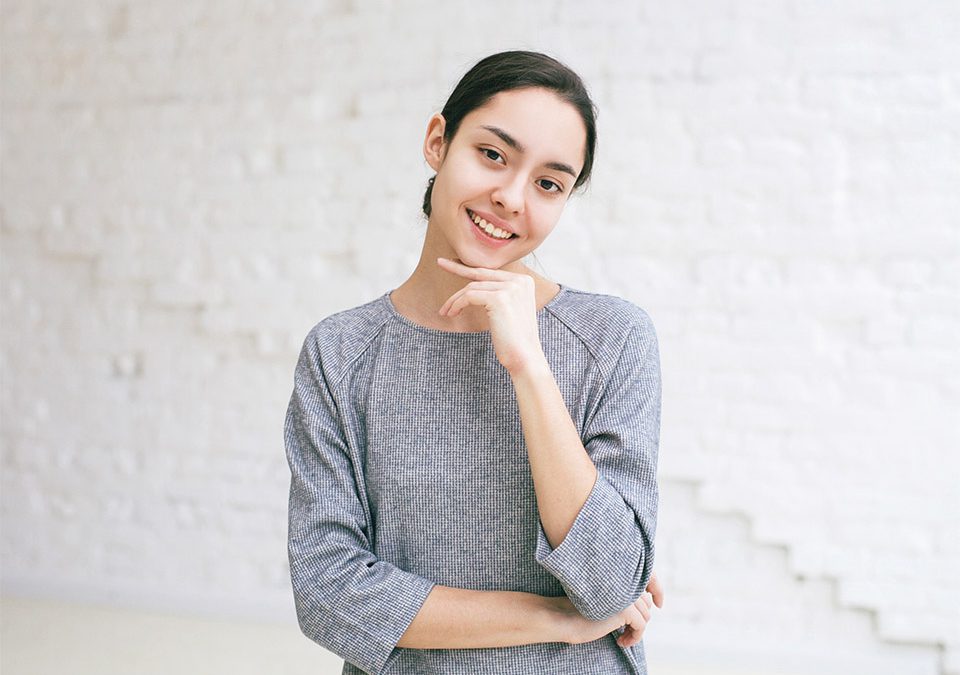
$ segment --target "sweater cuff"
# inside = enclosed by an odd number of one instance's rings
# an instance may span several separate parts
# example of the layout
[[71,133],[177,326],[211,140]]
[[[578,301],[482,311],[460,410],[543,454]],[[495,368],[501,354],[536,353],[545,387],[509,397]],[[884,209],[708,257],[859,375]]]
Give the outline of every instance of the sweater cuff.
[[535,556],[538,563],[560,581],[567,594],[577,607],[591,615],[610,614],[623,609],[617,606],[624,598],[628,589],[616,587],[616,581],[623,576],[617,570],[636,568],[637,552],[631,543],[636,540],[623,534],[637,529],[632,510],[627,507],[621,495],[600,472],[588,497],[567,534],[556,549],[552,548],[543,529],[542,523],[538,520]]
[[387,670],[390,663],[396,656],[397,644],[424,604],[435,583],[417,575],[402,573],[396,582],[397,587],[380,609],[383,614],[382,619],[374,624],[358,622],[362,615],[358,614],[344,616],[342,632],[339,637],[344,653],[340,655],[347,661],[369,673],[376,675]]

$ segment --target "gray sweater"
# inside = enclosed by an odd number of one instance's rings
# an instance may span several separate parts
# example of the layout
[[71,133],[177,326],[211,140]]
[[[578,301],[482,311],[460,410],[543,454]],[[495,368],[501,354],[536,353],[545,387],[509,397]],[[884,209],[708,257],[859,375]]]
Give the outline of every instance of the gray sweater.
[[396,646],[435,584],[481,590],[512,590],[551,596],[565,594],[584,616],[596,621],[622,611],[642,594],[652,573],[659,493],[656,478],[660,420],[661,389],[658,341],[649,314],[625,299],[562,286],[559,294],[537,313],[541,344],[580,437],[600,476],[562,544],[553,550],[539,522],[534,487],[512,379],[497,360],[489,332],[450,332],[420,326],[398,313],[387,293],[363,305],[327,316],[308,332],[299,357],[283,433],[290,472],[288,553],[298,623],[306,636],[344,659],[343,673],[451,674],[510,673],[524,674],[647,673],[643,643],[624,650],[616,644],[617,630],[598,640],[578,645],[556,642],[502,648],[417,650]]

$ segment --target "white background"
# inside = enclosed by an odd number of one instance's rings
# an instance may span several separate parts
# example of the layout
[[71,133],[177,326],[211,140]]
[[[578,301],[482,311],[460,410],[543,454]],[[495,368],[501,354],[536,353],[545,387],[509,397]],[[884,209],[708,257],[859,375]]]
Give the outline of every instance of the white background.
[[[38,672],[52,654],[95,672],[215,672],[239,672],[262,656],[280,672],[316,672],[323,650],[297,632],[286,563],[287,471],[281,430],[298,349],[308,329],[326,315],[370,300],[402,282],[416,264],[424,226],[419,210],[428,172],[420,150],[426,123],[470,65],[486,54],[513,47],[547,51],[580,72],[599,106],[599,144],[592,186],[571,201],[554,235],[537,253],[538,271],[569,286],[624,296],[649,311],[659,333],[664,391],[659,473],[662,487],[656,567],[668,594],[644,636],[652,672],[700,664],[709,672],[960,673],[960,429],[960,5],[949,1],[691,0],[664,2],[183,2],[6,0],[2,6],[2,564],[4,673]],[[144,612],[166,613],[163,630],[133,629],[120,656],[90,642],[101,630],[144,626]],[[199,619],[227,641],[196,640]]]

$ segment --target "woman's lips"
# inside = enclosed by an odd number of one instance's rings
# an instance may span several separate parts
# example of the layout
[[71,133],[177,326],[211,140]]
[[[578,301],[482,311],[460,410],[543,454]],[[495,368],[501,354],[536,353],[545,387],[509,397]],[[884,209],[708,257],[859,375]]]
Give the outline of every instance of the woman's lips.
[[498,238],[491,235],[481,228],[474,222],[472,213],[467,209],[466,214],[472,230],[474,231],[479,239],[485,243],[498,247],[509,243],[512,239],[517,238],[517,234],[508,238]]

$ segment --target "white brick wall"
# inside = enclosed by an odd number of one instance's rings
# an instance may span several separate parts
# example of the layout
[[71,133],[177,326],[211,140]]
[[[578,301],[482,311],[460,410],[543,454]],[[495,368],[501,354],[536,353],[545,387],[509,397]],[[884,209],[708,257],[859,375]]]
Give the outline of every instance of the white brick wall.
[[[4,591],[188,611],[292,617],[285,556],[287,471],[280,437],[296,352],[309,326],[332,311],[362,303],[399,284],[416,264],[423,227],[418,215],[427,170],[419,150],[426,121],[468,66],[487,52],[520,46],[552,52],[582,73],[600,107],[598,156],[591,190],[571,203],[558,230],[536,256],[549,276],[574,286],[624,295],[649,310],[660,333],[665,389],[660,473],[665,484],[658,567],[669,582],[667,608],[650,624],[649,650],[703,644],[704,659],[771,648],[771,660],[790,658],[790,647],[772,641],[770,630],[813,642],[848,672],[960,672],[960,475],[958,410],[960,362],[960,6],[953,2],[765,2],[576,3],[128,2],[8,0],[2,4],[2,491]],[[774,544],[784,560],[766,566],[760,602],[743,570],[768,559]],[[747,530],[725,538],[731,512],[740,513]],[[696,500],[670,487],[697,484]]]

